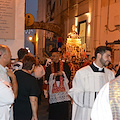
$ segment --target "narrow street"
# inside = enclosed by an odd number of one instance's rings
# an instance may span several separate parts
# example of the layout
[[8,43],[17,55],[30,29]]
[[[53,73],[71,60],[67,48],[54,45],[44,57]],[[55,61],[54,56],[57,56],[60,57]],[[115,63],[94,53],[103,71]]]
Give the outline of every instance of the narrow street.
[[40,106],[39,104],[38,111],[38,120],[48,120],[48,99],[45,99],[43,95],[42,98]]

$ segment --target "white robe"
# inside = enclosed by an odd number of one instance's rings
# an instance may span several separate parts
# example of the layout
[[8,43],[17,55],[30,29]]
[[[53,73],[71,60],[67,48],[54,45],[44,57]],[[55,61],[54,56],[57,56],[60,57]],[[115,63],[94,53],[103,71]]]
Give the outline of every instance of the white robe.
[[99,91],[103,86],[106,83],[113,79],[114,79],[114,73],[111,71],[105,68],[105,73],[99,72],[94,72],[91,68],[90,66],[87,66],[77,71],[73,80],[73,88],[70,89],[68,93],[69,93],[69,94],[73,100],[72,116],[72,120],[90,120],[91,110],[96,96],[94,95],[99,92]]
[[91,119],[94,120],[113,120],[111,109],[109,99],[109,81],[108,83],[104,85],[102,89],[100,91],[94,103],[91,114]]
[[[53,77],[54,75],[54,73],[51,74],[49,80],[49,102],[50,104],[62,102],[66,101],[70,101],[70,98],[68,94],[69,88],[68,84],[69,80],[68,80],[66,75],[64,71],[62,71],[64,78],[64,82],[63,82],[65,89],[65,91],[64,92],[52,93],[53,85],[55,82],[55,78]],[[60,81],[56,81],[58,87],[60,85]]]

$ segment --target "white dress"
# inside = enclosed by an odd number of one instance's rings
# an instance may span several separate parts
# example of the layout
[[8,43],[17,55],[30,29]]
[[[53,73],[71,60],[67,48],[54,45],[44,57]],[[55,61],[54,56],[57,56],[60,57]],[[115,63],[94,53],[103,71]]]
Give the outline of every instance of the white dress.
[[99,72],[94,72],[90,66],[87,66],[77,71],[73,80],[73,89],[72,87],[69,91],[69,94],[73,100],[72,116],[72,120],[90,120],[91,110],[95,99],[97,94],[98,94],[99,90],[103,87],[103,85],[113,79],[114,79],[114,73],[111,71],[105,68],[105,73]]

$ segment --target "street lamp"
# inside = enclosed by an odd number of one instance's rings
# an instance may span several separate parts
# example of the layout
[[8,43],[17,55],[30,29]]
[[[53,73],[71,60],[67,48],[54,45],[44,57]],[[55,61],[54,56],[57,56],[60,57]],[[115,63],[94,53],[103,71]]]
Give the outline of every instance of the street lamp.
[[31,36],[29,36],[29,41],[33,42],[33,37]]
[[32,41],[32,43],[34,46],[34,55],[36,55],[36,34],[34,34],[34,37],[30,36],[28,38],[31,43]]

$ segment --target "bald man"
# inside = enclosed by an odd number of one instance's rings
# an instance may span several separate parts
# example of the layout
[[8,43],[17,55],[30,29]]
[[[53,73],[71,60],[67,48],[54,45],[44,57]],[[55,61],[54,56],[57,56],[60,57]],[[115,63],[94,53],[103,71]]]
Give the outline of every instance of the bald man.
[[9,69],[8,69],[7,65],[10,63],[11,59],[11,54],[10,50],[7,46],[3,45],[0,44],[0,90],[1,88],[0,93],[0,119],[3,120],[10,120],[8,119],[12,120],[13,119],[12,114],[9,119],[9,111],[11,107],[11,104],[15,101],[13,100],[17,97],[18,87],[16,79],[16,77],[13,72]]

